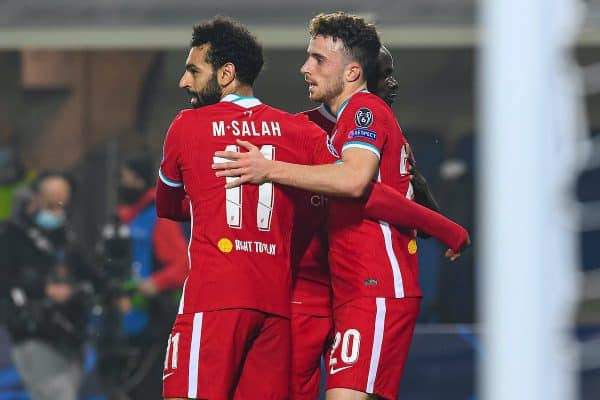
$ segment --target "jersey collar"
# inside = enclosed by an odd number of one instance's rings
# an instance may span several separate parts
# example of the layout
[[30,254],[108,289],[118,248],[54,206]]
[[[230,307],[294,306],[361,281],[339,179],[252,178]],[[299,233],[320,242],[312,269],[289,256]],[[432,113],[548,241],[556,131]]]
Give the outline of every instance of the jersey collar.
[[338,111],[336,115],[336,118],[338,121],[342,113],[346,107],[353,96],[358,93],[368,93],[370,92],[366,89],[363,89],[353,94],[347,99],[344,101],[338,110]]
[[318,112],[329,121],[334,123],[336,122],[336,118],[330,109],[327,105],[323,103],[317,109]]
[[262,103],[258,98],[251,96],[242,96],[235,94],[228,94],[221,99],[221,102],[231,102],[236,104],[245,108],[250,108],[262,104]]

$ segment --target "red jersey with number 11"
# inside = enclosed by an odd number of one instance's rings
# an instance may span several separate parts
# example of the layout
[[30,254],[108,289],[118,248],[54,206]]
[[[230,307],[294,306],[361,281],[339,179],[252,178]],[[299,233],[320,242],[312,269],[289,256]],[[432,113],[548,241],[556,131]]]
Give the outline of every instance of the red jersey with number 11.
[[289,316],[291,279],[290,258],[290,242],[294,216],[293,202],[288,191],[282,187],[267,183],[258,186],[248,185],[226,190],[224,178],[216,177],[211,164],[227,161],[214,157],[214,152],[220,150],[239,151],[236,139],[248,140],[260,148],[266,158],[301,164],[314,164],[329,163],[334,158],[327,146],[327,139],[322,130],[302,116],[295,116],[263,104],[257,98],[228,95],[219,103],[197,109],[181,111],[171,125],[166,136],[159,175],[162,182],[171,187],[183,186],[191,201],[192,235],[189,247],[190,272],[183,290],[179,314],[233,308],[249,308],[284,316]]

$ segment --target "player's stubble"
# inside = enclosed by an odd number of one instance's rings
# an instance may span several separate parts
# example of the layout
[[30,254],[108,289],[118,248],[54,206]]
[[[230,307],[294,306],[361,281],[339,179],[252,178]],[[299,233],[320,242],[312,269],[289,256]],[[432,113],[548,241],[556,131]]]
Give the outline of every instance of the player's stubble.
[[221,100],[223,92],[217,80],[216,73],[213,72],[205,87],[200,91],[196,92],[189,89],[187,89],[188,93],[196,100],[191,102],[193,108],[201,108],[199,107],[215,104]]
[[330,84],[326,84],[322,92],[309,92],[309,97],[311,101],[316,102],[323,103],[327,104],[330,100],[335,98],[341,94],[344,88],[344,82],[342,76],[337,76]]

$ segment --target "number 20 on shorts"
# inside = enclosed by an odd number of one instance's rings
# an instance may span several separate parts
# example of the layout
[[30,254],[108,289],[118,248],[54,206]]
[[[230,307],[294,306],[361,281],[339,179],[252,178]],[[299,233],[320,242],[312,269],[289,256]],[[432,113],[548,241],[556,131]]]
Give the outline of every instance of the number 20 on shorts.
[[341,361],[345,364],[355,364],[359,357],[360,343],[361,336],[359,331],[355,329],[349,329],[342,334],[340,331],[336,332],[330,354],[330,358],[329,362],[331,370],[331,374],[335,374],[337,372],[349,367],[343,367],[336,370],[336,366],[338,363],[338,359],[334,355],[341,344],[340,353]]

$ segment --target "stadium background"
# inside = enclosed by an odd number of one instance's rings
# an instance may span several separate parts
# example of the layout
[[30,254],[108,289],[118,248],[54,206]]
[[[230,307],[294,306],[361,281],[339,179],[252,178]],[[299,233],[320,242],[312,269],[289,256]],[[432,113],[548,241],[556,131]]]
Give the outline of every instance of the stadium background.
[[[74,213],[76,231],[92,253],[101,227],[115,205],[120,156],[132,150],[149,150],[158,161],[165,131],[176,111],[187,106],[187,96],[176,86],[184,65],[192,23],[217,14],[234,17],[250,27],[264,44],[266,65],[256,84],[256,95],[265,101],[294,113],[311,107],[299,69],[305,57],[307,21],[318,12],[342,10],[367,16],[375,21],[395,60],[395,76],[400,84],[394,110],[416,154],[418,166],[426,176],[445,213],[470,229],[477,241],[475,174],[477,170],[475,151],[478,136],[476,66],[478,53],[477,4],[473,0],[287,1],[265,0],[222,0],[218,6],[203,1],[133,0],[74,1],[11,0],[0,2],[0,145],[15,145],[29,169],[67,169],[75,174],[81,186]],[[471,250],[458,262],[451,265],[442,260],[440,246],[429,241],[420,241],[422,283],[426,297],[402,386],[402,399],[475,399],[477,372],[476,360],[482,350],[478,340],[476,251]],[[572,267],[584,274],[576,330],[581,349],[580,389],[581,399],[596,399],[600,390],[600,318],[600,226],[588,223],[581,232],[580,262]],[[590,137],[595,137],[600,127],[600,74],[594,64],[600,62],[600,3],[589,1],[575,56],[582,67],[587,90],[586,103]],[[0,340],[0,399],[25,399],[7,355],[5,335]],[[573,191],[580,201],[600,201],[600,171],[592,168],[575,179]],[[101,398],[102,393],[91,375],[81,398]],[[93,349],[89,349],[89,368],[93,370]]]

